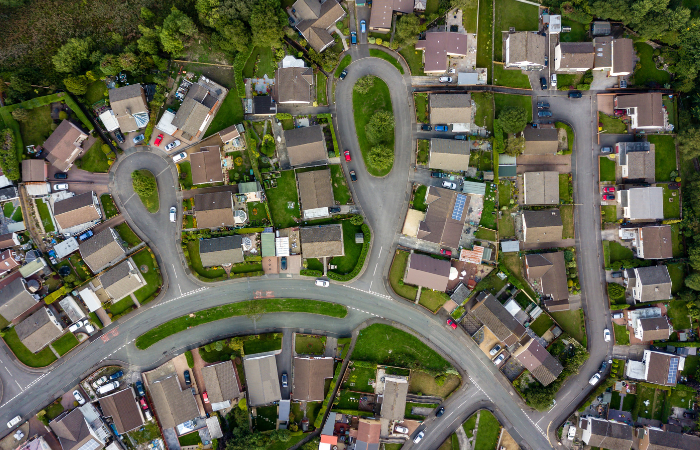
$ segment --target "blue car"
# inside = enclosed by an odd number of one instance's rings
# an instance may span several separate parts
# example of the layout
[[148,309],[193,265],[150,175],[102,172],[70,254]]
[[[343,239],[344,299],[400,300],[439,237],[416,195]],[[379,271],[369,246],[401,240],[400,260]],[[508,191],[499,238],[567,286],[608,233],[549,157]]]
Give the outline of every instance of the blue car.
[[145,392],[143,384],[141,381],[137,381],[135,384],[135,386],[139,395],[143,397],[144,396],[146,395]]
[[552,112],[547,110],[542,110],[544,111],[538,111],[538,117],[550,117],[552,116]]
[[366,22],[365,20],[361,20],[360,24],[361,32],[364,33],[366,32]]
[[351,44],[355,45],[356,43],[357,45],[357,35],[355,31],[351,32]]
[[445,132],[449,131],[449,129],[448,125],[437,125],[434,127],[435,131],[440,131]]
[[89,230],[84,233],[80,235],[78,239],[79,241],[83,241],[93,236],[93,231],[91,230]]
[[138,144],[142,142],[145,138],[144,134],[139,134],[139,135],[133,138],[132,140],[134,144]]
[[116,380],[124,375],[123,371],[119,371],[111,375],[109,378],[110,381]]

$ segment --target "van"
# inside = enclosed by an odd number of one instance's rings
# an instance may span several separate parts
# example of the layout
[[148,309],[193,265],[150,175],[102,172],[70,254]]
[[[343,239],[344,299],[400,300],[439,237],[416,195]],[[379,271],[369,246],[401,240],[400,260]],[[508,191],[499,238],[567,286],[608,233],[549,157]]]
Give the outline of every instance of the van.
[[97,389],[97,394],[99,395],[103,395],[108,393],[116,389],[121,385],[118,381],[113,381],[102,386]]
[[552,74],[551,77],[551,86],[554,88],[556,88],[557,84],[557,74]]

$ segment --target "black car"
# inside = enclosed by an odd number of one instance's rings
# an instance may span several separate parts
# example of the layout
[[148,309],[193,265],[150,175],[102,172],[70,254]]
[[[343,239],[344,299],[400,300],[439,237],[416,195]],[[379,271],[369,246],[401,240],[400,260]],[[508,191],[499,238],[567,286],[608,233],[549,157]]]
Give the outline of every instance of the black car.
[[189,370],[185,370],[184,373],[184,377],[186,385],[189,386],[191,385],[191,379]]
[[542,111],[538,111],[538,117],[552,117],[552,112],[548,110],[540,110]]
[[142,396],[146,396],[143,384],[141,381],[137,381],[135,384],[135,386],[139,395]]
[[54,176],[55,179],[67,179],[68,177],[68,175],[66,173],[62,172],[57,172]]
[[422,131],[432,131],[432,126],[428,125],[422,125],[421,128]]
[[611,274],[611,278],[622,278],[623,276],[623,272],[617,271],[619,272],[612,272]]
[[354,182],[358,181],[357,180],[356,172],[353,170],[352,169],[349,173],[352,181]]
[[467,136],[465,135],[456,135],[455,138],[457,140],[467,140]]
[[120,130],[116,130],[115,132],[115,136],[116,140],[120,143],[124,143],[125,141],[125,139],[123,135]]
[[444,414],[445,410],[445,408],[443,407],[441,407],[437,409],[436,413],[436,417],[440,417]]
[[345,78],[347,75],[347,70],[343,70],[340,75],[339,78],[341,80],[345,79]]
[[547,109],[550,107],[549,103],[545,102],[537,102],[537,108],[540,109]]
[[441,172],[431,172],[431,177],[434,178],[441,178],[446,177],[444,176],[446,175]]
[[338,206],[332,206],[334,207],[329,207],[329,212],[332,213],[339,213],[341,212],[341,208]]
[[540,80],[541,85],[541,89],[544,90],[548,89],[547,81],[545,77],[541,77]]
[[568,95],[569,98],[580,98],[582,97],[582,93],[579,91],[570,91]]

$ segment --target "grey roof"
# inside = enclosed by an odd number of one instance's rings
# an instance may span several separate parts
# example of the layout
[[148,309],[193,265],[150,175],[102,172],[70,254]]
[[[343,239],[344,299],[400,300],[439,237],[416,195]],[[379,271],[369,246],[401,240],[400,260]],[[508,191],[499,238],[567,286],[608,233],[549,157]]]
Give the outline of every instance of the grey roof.
[[46,308],[44,307],[35,312],[15,326],[16,333],[21,342],[32,352],[36,353],[62,334],[62,330],[52,322]]
[[318,0],[297,0],[293,5],[297,17],[302,20],[295,27],[301,32],[312,47],[319,52],[335,41],[327,30],[337,21],[345,15],[345,11],[336,0],[327,0],[322,3]]
[[148,119],[148,108],[146,102],[145,92],[140,84],[134,84],[109,90],[109,95],[110,105],[121,130],[126,133],[145,126],[141,120],[137,121],[138,116],[146,112],[146,122]]
[[628,211],[623,210],[623,215],[627,218],[633,220],[659,220],[664,218],[663,209],[664,202],[663,197],[663,188],[659,187],[641,187],[639,188],[632,188],[620,191],[621,197],[621,205]]
[[563,225],[559,209],[549,209],[547,210],[527,210],[523,211],[523,230],[525,238],[524,242],[530,243],[549,242],[558,241],[562,239]]
[[198,228],[211,228],[225,226],[234,226],[235,222],[234,218],[232,193],[227,190],[222,192],[212,192],[195,195],[195,215]]
[[633,442],[633,427],[626,424],[597,419],[592,417],[588,419],[589,423],[591,436],[586,444],[592,446],[612,450],[629,450]]
[[277,103],[310,103],[312,100],[312,88],[314,84],[314,76],[312,68],[302,67],[278,68],[275,82],[276,86],[277,98]]
[[332,207],[335,203],[331,181],[331,173],[330,169],[325,169],[321,170],[317,170],[297,173],[297,180],[298,184],[300,205],[302,210],[307,210],[326,207]]
[[68,120],[63,120],[44,143],[44,148],[47,153],[46,158],[51,164],[61,171],[65,171],[69,169],[75,160],[83,150],[82,145],[84,139],[87,139],[88,135],[76,125]]
[[254,406],[266,405],[281,399],[280,386],[275,355],[269,355],[260,357],[246,358],[243,360],[245,371],[249,405]]
[[226,264],[232,264],[244,262],[244,257],[242,247],[242,237],[238,235],[227,236],[207,239],[203,239],[199,241],[199,250],[202,263],[204,267],[218,266]]
[[672,282],[667,268],[664,264],[659,266],[639,267],[635,269],[635,278],[639,279],[642,287],[642,302],[657,300],[666,300],[671,298],[671,290]]
[[465,181],[462,188],[462,192],[465,194],[481,195],[485,195],[486,185],[485,183],[470,181]]
[[430,149],[429,168],[453,171],[467,171],[469,167],[470,149],[470,140],[442,139],[434,138],[430,140]]
[[460,282],[456,289],[453,292],[449,298],[460,306],[469,296],[471,291],[467,286]]
[[563,368],[559,361],[555,358],[542,346],[538,340],[528,336],[521,342],[522,346],[516,350],[513,354],[523,366],[527,370],[541,383],[546,386],[552,383],[562,372]]
[[10,322],[18,317],[37,303],[33,296],[26,290],[24,281],[18,271],[0,280],[0,315]]
[[544,171],[542,172],[527,172],[523,174],[523,186],[524,203],[527,205],[557,205],[559,202],[559,176],[558,172],[552,171]]
[[317,258],[344,255],[344,248],[342,224],[330,224],[328,225],[305,227],[300,228],[300,236],[302,247],[302,256],[305,258]]
[[[519,31],[521,32],[510,33],[507,38],[508,42],[507,46],[508,50],[505,56],[508,64],[520,64],[526,62],[537,65],[544,66],[545,49],[547,45],[547,39],[538,33],[529,31]],[[507,51],[504,47],[504,53]]]
[[193,392],[188,388],[183,391],[176,375],[172,375],[164,380],[157,381],[150,384],[149,389],[155,408],[156,413],[163,428],[172,428],[182,423],[200,416],[200,413]]
[[235,370],[232,361],[227,361],[204,367],[201,370],[205,388],[211,403],[220,403],[238,398],[241,394]]
[[471,123],[472,119],[472,107],[471,94],[430,94],[429,98],[430,114],[430,124],[437,124]]
[[649,182],[655,182],[655,154],[651,152],[651,146],[649,142],[646,141],[642,142],[621,142],[615,145],[618,153],[618,162],[620,166],[627,166],[627,176],[623,174],[623,178],[634,179],[643,179]]
[[188,134],[193,137],[197,135],[200,127],[211,110],[212,109],[188,96],[184,100],[181,105],[172,121],[172,125],[175,126],[183,132]]
[[146,285],[145,281],[133,259],[129,258],[128,259],[113,267],[99,276],[100,283],[110,297],[114,300],[120,300],[133,292]]
[[534,128],[528,125],[523,132],[525,139],[525,148],[522,154],[556,154],[558,147],[558,129],[554,128]]
[[613,38],[610,36],[604,36],[602,37],[597,37],[593,39],[594,49],[595,47],[594,67],[597,69],[612,68],[612,45]]
[[79,249],[81,256],[92,272],[96,274],[106,267],[112,262],[115,262],[126,255],[125,249],[122,247],[121,240],[116,232],[113,228],[108,228],[93,236],[93,237],[79,244]]
[[561,53],[561,58],[559,62],[559,68],[566,69],[589,69],[593,68],[595,52],[594,51],[594,47],[592,42],[561,42],[559,45]]
[[271,115],[276,113],[277,109],[276,104],[271,96],[262,96],[254,96],[252,100],[253,106],[253,113],[256,115]]
[[520,245],[519,241],[502,241],[500,242],[501,246],[501,251],[506,253],[511,252],[518,252],[520,249]]
[[298,128],[284,131],[284,135],[291,165],[296,166],[317,162],[327,162],[328,157],[322,128],[319,124],[314,126]]
[[700,446],[700,437],[687,434],[674,433],[652,428],[647,428],[645,433],[648,433],[649,445],[645,450],[697,450]]
[[387,376],[385,378],[385,382],[383,398],[381,409],[381,415],[382,419],[393,420],[402,420],[404,417],[406,405],[406,398],[408,391],[408,380],[395,377]]
[[592,30],[592,35],[597,36],[605,35],[610,34],[611,30],[611,26],[610,22],[604,21],[594,21],[591,28]]

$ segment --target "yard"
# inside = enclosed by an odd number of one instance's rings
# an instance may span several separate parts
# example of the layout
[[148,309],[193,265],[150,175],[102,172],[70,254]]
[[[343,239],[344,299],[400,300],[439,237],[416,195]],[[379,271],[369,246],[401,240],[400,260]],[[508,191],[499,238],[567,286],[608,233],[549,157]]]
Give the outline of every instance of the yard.
[[43,199],[36,199],[35,201],[42,224],[45,232],[47,233],[55,231],[55,228],[52,220],[51,215],[48,204],[44,203]]
[[570,335],[585,347],[587,342],[586,335],[585,324],[583,318],[583,311],[579,309],[580,310],[571,310],[551,313],[552,316],[559,325],[562,330]]
[[234,157],[234,165],[232,169],[229,169],[229,178],[231,182],[237,183],[252,180],[250,173],[252,167],[247,150],[234,153],[230,153],[226,154]]
[[186,434],[178,437],[179,442],[181,446],[197,446],[198,444],[202,444],[201,439],[198,432],[191,432],[193,433]]
[[603,221],[607,223],[613,223],[617,222],[617,207],[614,205],[602,205],[601,208],[601,213],[603,217]]
[[24,146],[35,145],[43,145],[46,139],[51,135],[52,131],[51,126],[53,123],[51,116],[51,105],[49,104],[33,108],[27,110],[29,116],[27,120],[19,123],[21,136]]
[[664,181],[672,181],[671,174],[672,171],[677,171],[676,158],[675,138],[671,135],[651,135],[647,138],[649,142],[655,145],[655,178],[657,182]]
[[669,189],[668,185],[664,184],[660,186],[663,187],[663,198],[664,204],[663,209],[664,215],[664,219],[675,219],[680,218],[680,190],[673,190]]
[[422,59],[422,51],[416,50],[415,45],[411,45],[413,46],[403,48],[399,53],[404,57],[409,66],[410,71],[412,76],[424,76],[425,74]]
[[527,75],[523,74],[521,70],[517,69],[505,69],[503,65],[499,63],[494,63],[493,78],[493,85],[502,86],[527,89],[531,89],[530,81]]
[[335,72],[335,77],[339,77],[340,76],[342,71],[352,62],[352,59],[350,55],[346,55],[340,62]]
[[431,290],[427,288],[423,288],[420,295],[419,304],[425,307],[434,313],[436,313],[441,308],[444,303],[450,299],[446,293],[437,291]]
[[600,165],[600,182],[616,182],[616,160],[604,156],[599,157]]
[[344,256],[335,257],[330,260],[330,264],[338,266],[332,271],[342,274],[350,273],[358,263],[359,258],[362,250],[362,244],[355,243],[355,237],[356,233],[362,233],[361,226],[354,225],[348,220],[343,220],[342,223],[344,246]]
[[277,406],[272,404],[271,406],[259,407],[256,408],[257,416],[253,417],[253,426],[255,430],[260,432],[267,431],[275,430],[277,422],[278,415]]
[[493,94],[488,92],[471,92],[472,99],[476,105],[476,109],[474,119],[476,125],[484,127],[489,131],[493,131],[494,105]]
[[583,24],[566,18],[562,18],[562,26],[567,26],[571,28],[571,31],[567,33],[563,33],[559,34],[561,42],[582,42],[589,41],[587,30],[587,26]]
[[556,128],[565,130],[567,135],[567,139],[568,149],[564,150],[564,154],[569,154],[572,152],[575,139],[575,136],[572,128],[568,124],[561,122],[555,122]]
[[617,261],[630,260],[634,258],[634,254],[631,250],[615,241],[609,241],[609,250],[610,262],[612,263]]
[[106,154],[102,150],[102,146],[104,143],[101,139],[97,139],[93,145],[88,150],[80,159],[79,166],[82,170],[98,173],[105,173],[109,171],[110,165]]
[[298,195],[296,185],[295,172],[292,170],[281,172],[281,177],[277,179],[277,187],[265,190],[267,197],[273,224],[277,228],[286,228],[295,225],[300,216]]
[[427,186],[423,185],[419,185],[416,189],[414,193],[413,205],[413,209],[423,212],[426,212],[427,208],[426,201],[427,190]]
[[492,65],[492,55],[493,39],[492,35],[493,19],[493,0],[479,0],[478,15],[478,25],[476,65],[478,67],[488,68],[488,81],[490,85],[492,77],[491,69]]
[[282,333],[266,333],[268,334],[253,335],[248,337],[248,339],[244,343],[244,351],[246,355],[250,355],[259,353],[263,353],[281,350],[282,342]]
[[550,329],[554,322],[551,317],[549,317],[546,313],[542,313],[529,327],[539,336],[543,336],[546,331]]
[[118,225],[114,227],[120,236],[122,240],[126,242],[129,247],[133,247],[137,245],[141,242],[141,239],[134,233],[126,222]]
[[637,400],[631,415],[635,420],[639,417],[650,419],[661,420],[664,401],[666,395],[665,391],[638,384],[637,387]]
[[424,93],[415,93],[414,96],[414,101],[416,112],[416,118],[417,122],[422,123],[429,123],[428,110],[428,94]]
[[428,165],[429,161],[430,141],[426,139],[417,139],[417,155],[416,160],[417,164]]
[[341,205],[345,205],[350,203],[352,198],[341,164],[334,164],[329,166],[330,167],[334,200]]
[[467,2],[461,2],[460,4],[464,5],[462,9],[463,13],[462,18],[463,25],[467,33],[477,33],[477,20],[478,0],[471,0]]
[[261,78],[265,75],[272,79],[275,76],[276,66],[275,56],[271,47],[256,47],[245,65],[243,71],[244,78]]
[[629,331],[626,326],[616,325],[618,324],[613,323],[613,328],[615,339],[616,345],[630,345],[630,340]]
[[348,369],[349,374],[342,386],[345,389],[356,391],[372,393],[374,392],[374,388],[369,382],[376,380],[376,365],[374,368],[366,367],[361,367],[358,365],[354,365]]
[[107,220],[119,214],[119,212],[110,194],[103,194],[100,198],[100,202],[105,213]]
[[622,119],[610,116],[599,111],[599,126],[602,127],[601,133],[616,134],[625,134],[628,132],[626,124],[622,120]]
[[573,186],[570,178],[571,174],[559,174],[559,198],[561,204],[569,204],[573,203]]
[[[523,276],[523,263],[517,253],[502,253],[499,257],[500,261],[503,263],[510,273],[510,276],[516,278],[522,283],[530,297],[534,298],[536,297],[535,293]],[[495,270],[492,274],[495,276]]]
[[562,220],[563,226],[562,239],[572,239],[575,237],[574,216],[574,205],[560,205],[560,215]]
[[141,274],[147,283],[147,285],[141,288],[134,293],[139,302],[144,303],[151,299],[151,297],[159,291],[162,284],[162,279],[156,261],[149,248],[146,248],[133,255],[132,258],[139,268],[140,268]]
[[113,303],[105,309],[110,316],[114,320],[130,312],[136,308],[136,306],[130,296],[127,296],[122,299]]
[[244,112],[242,100],[236,94],[236,88],[234,84],[230,90],[210,124],[206,131],[206,137],[210,136],[232,125],[242,123],[244,116]]
[[657,69],[653,60],[653,55],[654,49],[649,45],[643,42],[638,42],[634,44],[635,50],[640,61],[641,67],[633,72],[634,85],[642,86],[658,87],[670,83],[670,74],[665,71]]
[[79,344],[78,340],[72,332],[68,332],[56,340],[51,345],[61,357]]
[[195,241],[191,241],[187,242],[187,247],[191,268],[201,277],[212,280],[225,276],[225,272],[223,268],[219,267],[215,268],[204,268],[202,265],[199,249],[199,240]]
[[532,122],[532,98],[529,96],[519,95],[503,94],[497,93],[494,94],[495,110],[495,116],[497,119],[501,110],[506,107],[511,106],[521,107],[527,112],[528,122]]
[[323,355],[325,350],[326,336],[295,334],[295,352],[299,354],[314,355]]
[[30,367],[44,367],[54,362],[57,358],[48,346],[36,353],[32,353],[19,339],[16,332],[15,327],[5,330],[3,338],[5,342],[19,360],[22,363]]
[[193,185],[192,176],[191,163],[188,161],[184,161],[177,164],[179,182],[183,190],[187,190],[192,189]]
[[495,231],[483,227],[479,227],[477,231],[474,235],[476,239],[484,240],[495,241],[497,240],[497,236]]
[[672,282],[672,294],[676,294],[682,290],[684,286],[685,272],[685,264],[682,262],[675,263],[671,263],[667,264],[667,268]]
[[[387,84],[381,78],[375,77],[373,87],[365,94],[353,90],[353,107],[356,131],[363,159],[368,171],[371,175],[380,177],[388,174],[393,166],[393,159],[391,165],[387,168],[378,168],[374,166],[370,160],[369,155],[370,151],[373,146],[368,140],[366,136],[365,129],[367,124],[375,113],[381,111],[386,111],[393,114],[393,112],[389,90]],[[387,141],[384,145],[390,152],[394,153],[394,132],[391,135],[386,137]]]
[[667,306],[667,315],[676,331],[681,330],[689,329],[691,325],[690,319],[688,315],[687,303],[679,300],[666,302]]
[[685,256],[685,252],[683,236],[681,234],[680,228],[679,224],[671,224],[672,238],[672,248],[673,248],[672,252],[674,258],[677,258]]
[[469,438],[473,437],[474,433],[474,430],[476,426],[476,422],[477,414],[475,413],[465,422],[464,422],[462,426],[466,434]]
[[454,374],[439,375],[436,377],[426,372],[418,370],[413,370],[409,382],[409,393],[436,396],[446,398],[461,385],[461,378]]
[[159,201],[157,185],[157,181],[153,173],[145,169],[133,171],[133,173],[140,173],[144,177],[153,179],[156,184],[156,188],[151,192],[147,194],[142,194],[137,192],[138,195],[145,208],[151,213],[156,213],[159,209]]
[[396,294],[411,301],[415,301],[418,289],[414,286],[404,284],[403,279],[409,254],[409,252],[397,250],[390,271],[389,278],[392,289]]
[[480,222],[480,226],[491,229],[495,229],[497,226],[497,217],[495,199],[496,193],[494,192],[493,183],[487,183],[485,193],[481,218]]
[[402,74],[404,74],[404,70],[400,63],[391,55],[379,49],[370,48],[369,51],[370,57],[374,57],[382,59],[389,62],[391,64]]
[[84,95],[86,104],[90,106],[100,100],[108,98],[108,89],[104,81],[98,80],[93,82],[88,85],[86,93]]
[[327,96],[327,79],[324,74],[320,72],[316,74],[316,97],[318,105],[328,105]]
[[479,420],[476,436],[476,440],[474,450],[491,450],[495,449],[499,439],[501,426],[497,419],[493,415],[492,413],[486,410],[481,410]]
[[533,5],[519,2],[515,0],[496,0],[495,10],[496,12],[494,32],[494,60],[499,61],[504,61],[505,59],[502,55],[502,35],[501,31],[508,31],[510,27],[514,27],[518,31],[538,31],[539,8]]

